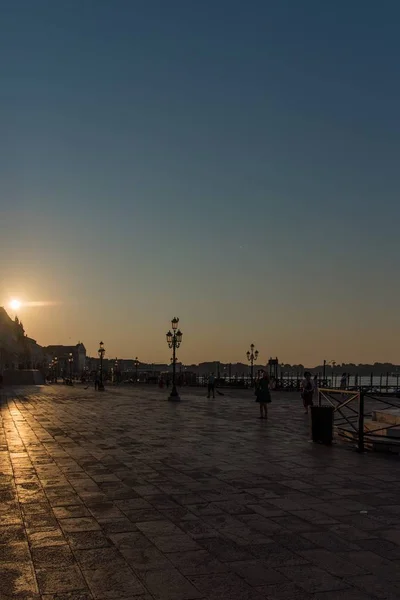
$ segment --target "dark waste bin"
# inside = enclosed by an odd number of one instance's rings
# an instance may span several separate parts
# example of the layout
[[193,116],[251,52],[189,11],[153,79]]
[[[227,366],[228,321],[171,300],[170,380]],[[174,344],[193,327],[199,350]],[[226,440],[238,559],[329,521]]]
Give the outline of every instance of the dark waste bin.
[[325,444],[329,445],[332,444],[333,434],[334,408],[331,406],[311,406],[311,433],[313,442]]

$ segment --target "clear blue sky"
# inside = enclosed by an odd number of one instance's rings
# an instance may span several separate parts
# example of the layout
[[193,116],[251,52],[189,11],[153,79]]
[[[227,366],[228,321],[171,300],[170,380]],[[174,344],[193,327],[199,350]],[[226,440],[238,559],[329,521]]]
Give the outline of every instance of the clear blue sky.
[[20,315],[29,334],[43,344],[82,340],[93,353],[102,337],[110,355],[166,362],[170,356],[163,336],[174,314],[180,316],[185,338],[179,357],[186,362],[206,360],[240,361],[253,340],[264,363],[272,353],[285,362],[358,361],[389,360],[400,362],[398,309],[400,107],[399,42],[400,3],[393,1],[322,1],[151,0],[0,0],[1,87],[0,92],[0,189],[1,305],[12,296],[27,302],[52,301],[56,306],[23,308]]

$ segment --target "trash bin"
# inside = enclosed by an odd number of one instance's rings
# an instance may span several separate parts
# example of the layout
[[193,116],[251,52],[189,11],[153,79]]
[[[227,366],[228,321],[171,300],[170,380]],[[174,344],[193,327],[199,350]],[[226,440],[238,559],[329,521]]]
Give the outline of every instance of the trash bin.
[[334,409],[332,406],[311,406],[311,433],[313,442],[320,443],[328,445],[332,444],[333,436],[333,431]]

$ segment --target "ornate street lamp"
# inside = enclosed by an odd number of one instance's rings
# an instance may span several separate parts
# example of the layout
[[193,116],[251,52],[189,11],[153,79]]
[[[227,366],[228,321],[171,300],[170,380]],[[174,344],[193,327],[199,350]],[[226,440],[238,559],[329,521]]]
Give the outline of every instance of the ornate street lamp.
[[74,361],[72,351],[71,353],[70,351],[68,360],[69,364],[69,369],[70,385],[72,385],[72,373],[73,363]]
[[99,346],[98,353],[100,360],[100,381],[98,386],[98,390],[100,391],[104,391],[103,376],[103,359],[105,352],[105,350],[103,342],[101,341]]
[[117,357],[115,360],[114,369],[115,378],[117,383],[119,383],[119,365]]
[[251,344],[250,349],[251,350],[246,352],[247,356],[248,362],[250,362],[251,372],[251,386],[253,386],[253,379],[254,361],[256,361],[259,353],[258,350],[254,350],[255,347],[254,344]]
[[334,360],[326,361],[325,359],[323,362],[323,384],[325,387],[326,375],[326,367],[327,365],[331,365],[332,367],[332,388],[333,386],[334,368],[336,365],[336,361]]
[[56,357],[55,356],[53,360],[54,366],[54,383],[57,383],[58,371],[58,358]]
[[166,336],[168,347],[173,350],[172,362],[173,364],[172,389],[168,400],[180,401],[180,398],[176,388],[176,349],[180,347],[182,340],[182,332],[178,328],[179,318],[174,317],[171,322],[172,329],[167,332]]
[[134,364],[136,372],[136,384],[138,381],[138,373],[139,361],[137,356],[134,361]]

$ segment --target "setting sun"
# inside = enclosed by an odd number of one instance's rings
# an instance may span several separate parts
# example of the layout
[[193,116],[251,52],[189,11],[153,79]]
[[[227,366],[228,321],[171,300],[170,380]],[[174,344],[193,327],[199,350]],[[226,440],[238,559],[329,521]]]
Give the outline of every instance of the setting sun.
[[10,308],[13,310],[18,310],[21,306],[21,302],[19,300],[15,299],[14,299],[10,301]]

